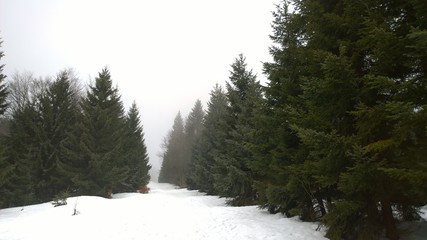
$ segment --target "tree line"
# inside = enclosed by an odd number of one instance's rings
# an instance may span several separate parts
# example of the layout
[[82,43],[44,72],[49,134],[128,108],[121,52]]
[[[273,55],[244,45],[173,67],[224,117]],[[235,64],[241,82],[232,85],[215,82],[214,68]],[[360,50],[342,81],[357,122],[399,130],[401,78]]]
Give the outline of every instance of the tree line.
[[[213,89],[205,112],[196,104],[184,124],[180,113],[176,118],[173,127],[164,144],[163,163],[159,180],[225,197],[231,205],[246,205],[257,204],[273,213],[281,212],[290,217],[297,216],[306,221],[319,221],[327,227],[326,236],[332,239],[378,239],[381,235],[391,239],[399,239],[398,222],[420,219],[419,208],[427,204],[427,37],[427,2],[420,0],[394,0],[350,1],[297,0],[280,2],[274,13],[271,53],[273,61],[264,64],[263,72],[268,78],[267,86],[261,86],[241,55],[231,65],[230,77],[224,88],[218,85]],[[197,118],[197,124],[191,123]],[[294,10],[290,10],[290,2]]]
[[[115,192],[135,191],[146,186],[150,180],[149,171],[151,167],[148,162],[148,156],[138,108],[134,102],[126,113],[117,87],[113,86],[109,70],[105,67],[88,87],[86,93],[83,92],[78,79],[72,70],[61,71],[52,79],[38,79],[27,73],[17,73],[6,83],[6,76],[2,72],[4,65],[0,65],[0,105],[1,125],[0,166],[0,208],[31,204],[48,201],[60,196],[94,195],[108,197]],[[0,60],[5,55],[0,51]]]

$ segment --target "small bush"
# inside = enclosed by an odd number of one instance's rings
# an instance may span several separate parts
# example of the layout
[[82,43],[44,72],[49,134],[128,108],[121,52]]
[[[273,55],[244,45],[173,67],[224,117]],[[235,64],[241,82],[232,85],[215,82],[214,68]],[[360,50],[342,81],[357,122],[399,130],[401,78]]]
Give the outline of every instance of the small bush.
[[60,206],[67,205],[67,198],[71,195],[67,192],[69,191],[64,191],[66,192],[62,192],[56,195],[53,200],[52,203],[53,206],[56,207]]

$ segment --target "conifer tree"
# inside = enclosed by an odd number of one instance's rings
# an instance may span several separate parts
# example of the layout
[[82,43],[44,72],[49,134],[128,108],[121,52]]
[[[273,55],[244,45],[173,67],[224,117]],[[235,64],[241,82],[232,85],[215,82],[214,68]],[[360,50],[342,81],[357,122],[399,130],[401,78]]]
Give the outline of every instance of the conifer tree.
[[83,184],[82,180],[87,178],[89,171],[89,163],[85,157],[85,153],[81,150],[84,146],[81,140],[83,136],[84,128],[82,118],[83,120],[83,113],[80,107],[81,103],[79,100],[79,105],[80,111],[76,112],[76,116],[77,120],[74,127],[71,131],[67,133],[67,137],[60,146],[60,150],[63,154],[63,158],[57,162],[57,167],[59,175],[62,176],[61,182],[66,188],[70,194],[75,195],[84,194],[85,189],[80,186]]
[[39,157],[37,171],[37,176],[36,193],[38,198],[43,201],[51,200],[54,196],[67,189],[67,179],[58,170],[58,165],[62,161],[66,161],[63,150],[61,145],[66,141],[68,136],[76,125],[76,118],[78,109],[77,94],[76,89],[72,89],[71,71],[64,70],[58,74],[55,81],[50,85],[45,94],[39,96],[37,111],[40,116],[40,121],[37,127],[37,137],[39,144]]
[[28,86],[21,86],[23,89],[14,89],[14,91],[26,89],[26,92],[13,93],[26,95],[25,100],[19,103],[14,103],[15,106],[20,106],[13,109],[10,124],[10,133],[6,140],[8,161],[15,168],[12,172],[12,177],[6,189],[9,189],[11,196],[15,196],[19,200],[14,204],[26,204],[37,202],[49,201],[59,192],[65,190],[66,186],[61,182],[65,179],[59,175],[57,167],[58,161],[62,160],[63,156],[60,145],[65,141],[67,134],[73,127],[77,103],[74,99],[75,92],[70,88],[69,72],[63,70],[58,76],[56,80],[52,84],[47,80],[42,80],[30,79],[24,83]]
[[7,161],[5,151],[5,142],[3,138],[4,137],[0,137],[0,142],[2,147],[0,147],[0,208],[7,207],[7,203],[9,200],[7,194],[7,190],[6,188],[12,173],[14,169],[14,165],[11,164]]
[[[3,51],[0,50],[0,115],[1,117],[4,113],[8,104],[7,103],[6,101],[8,92],[7,89],[5,81],[6,77],[7,76],[3,74],[3,70],[4,64],[1,63],[1,59],[5,56],[4,55]],[[2,44],[1,38],[0,37],[0,49]]]
[[[46,79],[35,79],[31,77],[20,85],[21,89],[10,89],[10,95],[14,96],[19,95],[24,97],[20,99],[19,107],[11,109],[11,116],[9,122],[9,132],[5,139],[5,154],[7,165],[11,167],[9,178],[3,189],[6,206],[12,206],[29,204],[42,201],[40,197],[37,193],[39,181],[38,175],[39,171],[40,154],[43,150],[39,147],[46,141],[40,141],[43,132],[39,130],[42,123],[42,119],[37,107],[40,101],[40,96],[46,94],[47,87],[50,82]],[[16,107],[17,103],[11,102]],[[16,82],[12,82],[12,85]]]
[[[9,164],[6,160],[5,151],[5,143],[3,138],[4,136],[0,130],[0,189],[4,189],[7,182],[13,169],[13,165]],[[6,98],[7,100],[7,90],[6,86],[4,82],[7,76],[3,74],[3,70],[4,64],[1,64],[1,60],[4,55],[0,49],[0,120],[0,124],[3,124],[2,117],[6,109],[7,105]],[[2,190],[0,190],[0,209],[5,203],[4,194]],[[1,48],[2,42],[0,38],[0,46]]]
[[[276,139],[260,149],[271,153],[271,157],[255,166],[262,174],[257,189],[266,189],[259,194],[264,206],[291,214],[298,214],[312,220],[322,215],[325,223],[329,226],[327,236],[336,239],[348,238],[367,239],[378,238],[383,229],[389,239],[399,239],[394,212],[410,218],[416,216],[414,209],[425,202],[424,170],[425,166],[420,158],[426,132],[422,130],[426,126],[422,123],[425,100],[425,66],[419,64],[425,57],[425,51],[421,54],[420,45],[426,25],[425,18],[419,18],[421,5],[406,1],[381,2],[315,1],[294,1],[296,12],[288,13],[286,4],[278,8],[273,25],[273,39],[277,45],[271,51],[276,62],[264,65],[270,81],[266,91],[267,103],[265,114],[268,125],[280,126],[275,132],[267,127],[262,130],[265,135],[272,133],[271,139]],[[326,209],[323,205],[320,215],[316,215],[315,208],[325,202],[330,203]],[[261,166],[265,166],[267,170],[263,172]]]
[[143,129],[141,125],[139,113],[136,103],[134,102],[128,112],[126,119],[126,131],[123,150],[126,155],[125,160],[127,161],[127,165],[129,169],[129,173],[125,182],[127,186],[122,190],[127,191],[133,191],[147,185],[150,179],[149,171],[151,168],[149,161],[147,149],[145,143],[144,134]]
[[223,155],[217,158],[218,169],[215,173],[215,187],[219,194],[233,199],[229,202],[234,205],[246,205],[255,203],[256,199],[256,194],[253,188],[253,176],[249,167],[254,158],[250,147],[255,144],[256,138],[255,127],[255,117],[262,101],[261,87],[254,74],[248,69],[243,55],[240,55],[231,66],[232,70],[230,73],[230,80],[227,84],[227,98],[229,103],[227,120],[230,130],[226,139],[226,146],[227,152]]
[[188,184],[190,189],[196,189],[211,194],[215,194],[214,183],[214,173],[217,169],[216,160],[225,150],[224,149],[228,126],[226,120],[228,113],[228,102],[226,94],[221,87],[217,84],[211,92],[207,111],[203,121],[200,138],[197,140],[193,150],[189,168]]
[[8,180],[1,190],[2,192],[1,196],[3,199],[2,201],[5,207],[9,207],[28,204],[36,202],[37,200],[35,196],[35,178],[37,143],[35,140],[36,133],[35,132],[35,123],[38,122],[38,115],[33,104],[28,103],[25,107],[17,111],[13,112],[8,135],[5,139],[5,156],[7,165],[12,167]]
[[162,159],[163,160],[161,169],[159,175],[158,181],[162,183],[170,183],[179,186],[182,181],[182,163],[184,162],[185,154],[184,148],[185,144],[184,123],[179,111],[176,117],[175,117],[173,126],[166,139]]
[[185,136],[184,157],[182,165],[181,181],[180,186],[183,187],[187,187],[187,181],[189,174],[189,167],[191,160],[193,150],[195,145],[199,140],[200,135],[202,130],[203,119],[205,114],[200,100],[197,100],[189,115],[186,120],[184,132]]
[[125,183],[127,176],[129,170],[124,159],[125,155],[123,151],[125,122],[123,106],[117,88],[113,88],[110,73],[106,67],[99,74],[94,83],[90,88],[82,102],[81,106],[82,110],[81,123],[79,124],[80,130],[75,133],[79,135],[79,147],[69,154],[82,159],[74,159],[73,165],[81,168],[79,173],[73,180],[81,194],[91,194],[109,197],[112,192],[118,190]]

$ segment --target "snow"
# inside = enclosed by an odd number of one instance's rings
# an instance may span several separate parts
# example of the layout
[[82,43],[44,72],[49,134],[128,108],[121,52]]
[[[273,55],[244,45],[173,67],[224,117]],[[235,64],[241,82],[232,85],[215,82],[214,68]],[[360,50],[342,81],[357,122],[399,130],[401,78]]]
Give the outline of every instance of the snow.
[[421,208],[421,214],[420,214],[423,219],[423,221],[417,222],[405,223],[401,224],[400,229],[400,231],[404,233],[405,234],[403,238],[401,239],[406,240],[423,240],[427,239],[427,206],[425,206]]
[[[254,206],[244,207],[230,207],[225,205],[225,200],[214,196],[206,196],[200,192],[183,189],[176,189],[173,185],[166,184],[150,183],[150,194],[126,193],[113,195],[113,199],[106,199],[98,197],[85,196],[69,198],[66,206],[55,207],[49,203],[0,210],[0,239],[18,240],[85,239],[118,239],[122,240],[139,239],[167,240],[180,239],[186,240],[211,239],[222,239],[245,240],[250,239],[277,240],[288,239],[292,240],[303,239],[323,239],[324,232],[315,230],[318,224],[302,222],[295,218],[286,218],[279,214],[273,215]],[[72,216],[75,206],[80,214]]]
[[[15,240],[88,239],[113,239],[126,240],[137,239],[170,240],[179,239],[188,240],[213,239],[254,240],[258,239],[269,240],[294,240],[303,239],[307,240],[324,239],[325,230],[315,231],[319,224],[302,222],[295,218],[287,218],[280,214],[272,215],[254,206],[244,207],[230,207],[225,205],[225,200],[214,196],[206,196],[200,192],[183,189],[178,189],[171,185],[167,184],[150,183],[151,190],[149,194],[128,193],[115,194],[112,199],[105,199],[100,197],[84,196],[69,198],[66,206],[55,207],[50,203],[21,207],[0,210],[0,240]],[[427,234],[427,228],[426,221],[408,225],[405,229],[411,233],[402,239],[413,240],[424,239]],[[423,216],[427,219],[427,207],[423,207]],[[79,214],[72,217],[75,206]]]

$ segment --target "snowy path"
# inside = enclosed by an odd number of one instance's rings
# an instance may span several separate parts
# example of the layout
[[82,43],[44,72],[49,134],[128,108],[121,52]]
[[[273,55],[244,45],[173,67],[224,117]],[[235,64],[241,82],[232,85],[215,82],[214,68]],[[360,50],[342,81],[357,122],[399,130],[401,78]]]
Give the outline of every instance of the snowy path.
[[[190,191],[183,189],[174,189],[172,185],[164,184],[150,183],[151,193],[142,195],[134,193],[118,194],[112,199],[105,199],[98,197],[84,197],[72,198],[68,200],[68,205],[55,208],[49,203],[24,207],[0,210],[0,240],[30,240],[38,239],[42,240],[61,239],[109,239],[126,240],[136,239],[169,240],[178,239],[186,240],[219,239],[246,240],[250,239],[271,240],[323,239],[324,232],[315,232],[316,224],[300,222],[296,219],[287,219],[280,215],[271,215],[266,212],[255,207],[227,207],[222,199],[212,196],[205,196],[195,191]],[[76,202],[79,215],[71,216]]]

